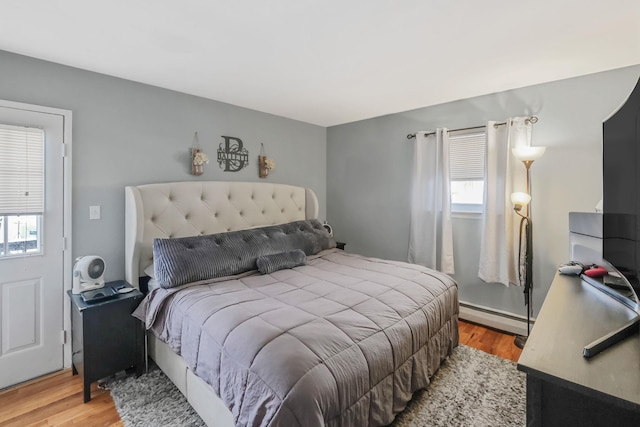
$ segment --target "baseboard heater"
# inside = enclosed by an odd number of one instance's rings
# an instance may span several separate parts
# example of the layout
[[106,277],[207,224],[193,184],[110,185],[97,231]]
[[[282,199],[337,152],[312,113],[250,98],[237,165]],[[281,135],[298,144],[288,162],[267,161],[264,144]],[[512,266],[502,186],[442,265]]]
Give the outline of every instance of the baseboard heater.
[[[469,303],[460,300],[460,310],[459,319],[471,322],[502,331],[518,335],[527,335],[526,316],[519,315],[491,308]],[[532,328],[535,320],[532,318],[531,324]]]

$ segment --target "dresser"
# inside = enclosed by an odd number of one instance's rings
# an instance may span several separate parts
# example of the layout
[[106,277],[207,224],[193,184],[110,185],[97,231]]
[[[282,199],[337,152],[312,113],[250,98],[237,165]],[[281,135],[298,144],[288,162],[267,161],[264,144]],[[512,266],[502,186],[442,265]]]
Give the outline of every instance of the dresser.
[[583,347],[633,319],[634,312],[577,277],[557,274],[552,284],[518,362],[518,369],[527,374],[527,426],[640,426],[640,335],[637,333],[589,359],[582,357]]

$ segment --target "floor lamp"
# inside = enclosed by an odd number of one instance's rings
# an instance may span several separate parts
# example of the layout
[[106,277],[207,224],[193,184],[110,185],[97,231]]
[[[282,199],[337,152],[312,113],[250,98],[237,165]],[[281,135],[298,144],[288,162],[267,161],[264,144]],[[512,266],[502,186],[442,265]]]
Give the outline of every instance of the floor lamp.
[[[514,207],[514,211],[521,217],[519,231],[518,273],[520,282],[523,286],[524,299],[527,310],[527,336],[517,335],[513,343],[520,348],[523,348],[526,342],[530,332],[530,320],[532,313],[532,289],[533,285],[532,278],[533,253],[532,238],[532,223],[530,215],[530,203],[531,199],[530,190],[530,168],[534,161],[540,158],[545,153],[545,147],[540,147],[522,146],[512,150],[514,157],[524,163],[526,170],[526,193],[512,193],[511,198]],[[523,235],[524,237],[524,266],[522,266],[523,259],[522,255],[523,245]],[[523,207],[525,208],[524,214],[521,212]]]

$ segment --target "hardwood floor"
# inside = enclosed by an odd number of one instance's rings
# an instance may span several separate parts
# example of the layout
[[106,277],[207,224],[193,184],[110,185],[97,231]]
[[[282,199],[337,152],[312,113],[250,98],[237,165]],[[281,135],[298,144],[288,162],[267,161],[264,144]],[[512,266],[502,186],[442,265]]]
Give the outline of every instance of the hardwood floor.
[[483,351],[487,353],[496,355],[509,360],[516,362],[520,356],[522,350],[514,345],[514,335],[507,334],[478,325],[461,321],[459,323],[459,341],[460,343]]
[[[83,386],[79,376],[72,376],[70,368],[0,392],[0,427],[53,426],[123,426],[109,392],[97,388],[96,383],[92,385],[91,401],[83,405]],[[522,351],[513,344],[514,336],[461,321],[459,325],[460,343],[516,362]]]
[[73,376],[70,369],[66,369],[9,389],[4,391],[0,392],[0,426],[22,427],[31,426],[123,426],[117,412],[109,391],[98,389],[96,383],[92,384],[92,399],[87,404],[83,404],[83,385],[80,376]]

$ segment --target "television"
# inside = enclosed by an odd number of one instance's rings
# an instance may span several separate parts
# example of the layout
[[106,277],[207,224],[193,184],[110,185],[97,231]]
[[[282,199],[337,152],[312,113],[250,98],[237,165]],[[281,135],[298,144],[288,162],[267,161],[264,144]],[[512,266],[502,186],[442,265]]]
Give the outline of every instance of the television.
[[583,275],[583,280],[601,290],[636,312],[637,316],[624,325],[584,347],[583,357],[591,357],[619,341],[633,334],[637,334],[640,328],[640,312],[638,296],[640,295],[640,79],[625,103],[603,123],[603,204],[602,227],[602,253],[603,263],[610,273],[601,280],[593,279]]
[[640,295],[640,79],[625,103],[603,123],[603,258],[616,268],[630,283],[636,293]]

